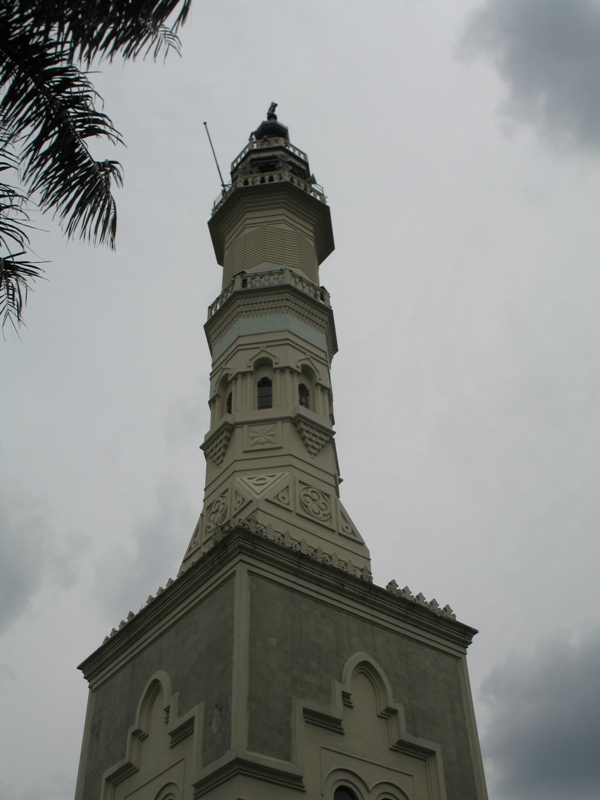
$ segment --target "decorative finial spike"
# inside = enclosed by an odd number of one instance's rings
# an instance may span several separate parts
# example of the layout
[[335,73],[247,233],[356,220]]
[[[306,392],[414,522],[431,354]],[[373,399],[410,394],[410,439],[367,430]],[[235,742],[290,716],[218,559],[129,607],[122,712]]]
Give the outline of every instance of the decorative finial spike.
[[277,120],[277,115],[275,114],[275,110],[278,104],[275,102],[271,102],[270,106],[267,112],[267,120],[271,121],[272,120]]

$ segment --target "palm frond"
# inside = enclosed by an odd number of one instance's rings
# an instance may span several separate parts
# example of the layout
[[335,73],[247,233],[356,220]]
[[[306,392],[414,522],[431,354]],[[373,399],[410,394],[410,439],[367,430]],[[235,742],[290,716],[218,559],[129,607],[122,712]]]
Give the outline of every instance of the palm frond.
[[155,58],[172,48],[179,49],[177,30],[186,21],[191,5],[191,0],[87,0],[81,3],[70,0],[0,0],[11,3],[20,19],[26,18],[31,31],[46,38],[60,40],[69,49],[69,59],[80,60],[88,64],[98,58],[112,59],[118,55],[126,59],[134,59],[141,55],[152,53]]
[[117,145],[123,141],[108,116],[95,107],[100,99],[87,75],[70,62],[62,61],[61,46],[32,40],[15,30],[12,36],[1,35],[5,59],[0,64],[0,85],[5,85],[5,92],[0,101],[0,119],[9,119],[13,128],[22,131],[23,143],[20,154],[23,183],[29,192],[38,194],[41,210],[52,209],[64,226],[68,236],[76,235],[114,247],[116,231],[116,214],[111,185],[122,185],[122,175],[119,163],[111,160],[96,161],[89,152],[88,141],[101,138]]
[[15,330],[23,321],[23,312],[27,299],[28,294],[31,289],[30,282],[42,277],[43,271],[40,265],[31,262],[26,259],[20,259],[26,252],[20,251],[9,257],[0,257],[0,313],[2,330],[9,321]]
[[[150,55],[155,59],[181,47],[177,32],[188,16],[192,0],[0,0],[0,173],[15,171],[15,183],[0,182],[0,314],[4,323],[20,324],[29,282],[41,276],[41,267],[24,257],[29,244],[28,229],[30,223],[27,211],[33,195],[42,210],[54,212],[70,238],[77,235],[98,244],[115,245],[117,218],[113,187],[123,185],[120,163],[111,159],[95,160],[90,151],[90,142],[100,139],[116,145],[122,143],[121,136],[102,109],[102,101],[79,62],[89,67],[94,59],[133,58]],[[24,192],[15,187],[22,184]]]
[[[16,331],[18,325],[22,323],[22,316],[31,282],[40,277],[43,271],[40,265],[23,258],[29,243],[28,230],[31,226],[28,211],[27,197],[13,185],[0,181],[0,317],[2,330],[9,321]],[[13,139],[6,131],[0,130],[0,174],[17,169],[20,160],[11,147]]]

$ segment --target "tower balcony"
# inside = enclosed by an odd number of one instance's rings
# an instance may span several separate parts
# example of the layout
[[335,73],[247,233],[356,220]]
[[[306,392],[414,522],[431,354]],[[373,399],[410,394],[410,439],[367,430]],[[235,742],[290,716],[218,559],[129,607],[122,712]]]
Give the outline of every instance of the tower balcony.
[[[265,173],[239,175],[231,181],[214,201],[212,212],[212,216],[219,210],[236,189],[247,187],[286,182],[290,183],[326,205],[327,199],[322,186],[310,180],[306,180],[296,175],[291,170],[279,170]],[[251,142],[248,146],[259,143]]]
[[239,291],[262,289],[273,287],[291,286],[303,292],[326,307],[331,308],[329,293],[324,287],[320,287],[287,268],[249,273],[241,272],[235,275],[231,282],[212,303],[208,309],[208,319],[210,320],[234,292]]
[[290,152],[308,164],[308,157],[306,153],[293,145],[286,139],[282,137],[271,137],[266,138],[256,139],[251,139],[231,164],[231,173],[235,170],[246,157],[254,151],[258,151],[267,149],[271,150],[277,147],[281,147]]

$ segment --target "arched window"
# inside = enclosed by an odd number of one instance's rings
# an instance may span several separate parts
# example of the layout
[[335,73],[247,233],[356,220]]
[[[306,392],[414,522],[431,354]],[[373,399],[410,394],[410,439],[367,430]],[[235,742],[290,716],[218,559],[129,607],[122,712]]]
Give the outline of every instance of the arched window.
[[230,391],[226,399],[226,413],[232,413],[232,394]]
[[272,381],[266,377],[259,380],[257,386],[257,409],[272,408]]
[[310,392],[305,384],[301,383],[298,388],[298,393],[299,405],[309,409],[309,404]]
[[357,796],[353,790],[346,786],[339,786],[334,793],[334,800],[357,800]]

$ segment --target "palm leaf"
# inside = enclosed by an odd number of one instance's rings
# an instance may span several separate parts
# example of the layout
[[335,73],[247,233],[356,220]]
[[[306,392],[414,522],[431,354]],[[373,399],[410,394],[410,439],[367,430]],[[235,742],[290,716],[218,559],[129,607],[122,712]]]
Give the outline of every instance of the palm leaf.
[[8,183],[0,183],[0,255],[3,259],[0,289],[0,313],[5,321],[20,322],[27,295],[27,282],[40,276],[41,268],[23,257],[29,244],[27,206],[33,196],[43,211],[53,211],[69,237],[78,236],[114,248],[117,225],[116,205],[111,191],[122,184],[121,164],[111,159],[95,160],[90,150],[91,141],[103,140],[115,145],[123,140],[108,116],[102,110],[102,101],[85,71],[75,62],[89,64],[95,59],[121,57],[130,59],[151,54],[155,59],[173,49],[179,51],[178,29],[188,16],[191,0],[7,0],[0,0],[0,172],[15,170],[16,182],[24,185],[24,194]]
[[71,60],[81,60],[89,64],[96,58],[113,58],[118,55],[129,60],[151,53],[156,57],[174,46],[179,47],[175,42],[178,29],[185,22],[190,10],[191,0],[88,0],[81,2],[70,0],[12,0],[12,4],[19,19],[26,20],[31,32],[47,40],[53,39],[61,41],[67,49]]
[[40,265],[18,258],[26,253],[22,251],[8,257],[0,257],[0,316],[2,320],[2,329],[9,321],[16,331],[18,325],[23,323],[22,316],[28,294],[31,289],[30,282],[42,276],[43,270]]

